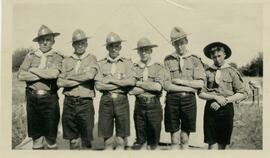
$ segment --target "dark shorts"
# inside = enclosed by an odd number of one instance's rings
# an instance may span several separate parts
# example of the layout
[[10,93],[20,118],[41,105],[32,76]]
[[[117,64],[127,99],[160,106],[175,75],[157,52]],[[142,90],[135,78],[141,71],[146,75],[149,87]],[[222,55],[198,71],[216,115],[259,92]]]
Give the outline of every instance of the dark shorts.
[[151,98],[151,100],[143,98],[139,98],[137,97],[136,99],[134,113],[134,121],[136,133],[136,142],[140,144],[147,142],[148,145],[158,145],[160,139],[160,135],[162,118],[162,110],[159,97],[155,97]]
[[98,136],[105,138],[109,138],[113,135],[114,125],[115,123],[116,131],[116,136],[118,136],[125,137],[130,136],[130,118],[129,103],[127,95],[122,94],[118,94],[116,98],[112,98],[111,94],[107,93],[108,94],[103,94],[100,101],[99,113],[98,130]]
[[94,112],[93,102],[92,98],[78,98],[66,96],[65,95],[63,113],[62,117],[63,137],[65,139],[70,139],[68,140],[75,139],[81,137],[82,141],[85,143],[90,145],[93,138],[93,133],[92,133],[94,125],[94,118],[95,110]]
[[184,93],[186,94],[180,93],[168,93],[166,97],[165,116],[165,131],[168,132],[176,132],[180,129],[186,132],[195,132],[196,130],[196,120],[197,110],[196,101],[196,97],[194,93]]
[[59,96],[55,93],[53,94],[37,95],[27,88],[26,90],[27,114],[27,119],[28,135],[34,139],[36,139],[44,135],[49,144],[54,144],[56,140],[57,134],[58,126],[60,115],[58,97]]
[[220,108],[216,111],[210,108],[212,101],[207,101],[206,104],[204,112],[204,142],[209,144],[213,144],[217,143],[226,145],[230,144],[230,141],[233,128],[233,127],[234,108],[232,103],[228,104],[227,105]]

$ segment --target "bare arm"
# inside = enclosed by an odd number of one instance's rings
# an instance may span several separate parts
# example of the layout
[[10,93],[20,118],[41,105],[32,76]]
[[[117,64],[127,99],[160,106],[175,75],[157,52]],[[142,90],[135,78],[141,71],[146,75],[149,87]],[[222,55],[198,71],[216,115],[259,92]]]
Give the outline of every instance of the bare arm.
[[34,81],[41,80],[39,79],[41,78],[36,75],[30,72],[24,71],[22,70],[18,72],[18,79],[22,81]]
[[204,84],[203,80],[183,80],[176,78],[178,79],[172,79],[172,83],[178,85],[186,86],[197,89],[202,88],[203,88]]
[[177,85],[173,84],[169,81],[165,81],[164,85],[164,89],[168,92],[192,92],[196,93],[196,89],[190,87]]
[[80,84],[80,82],[69,80],[62,78],[58,78],[57,83],[58,87],[74,87]]
[[155,82],[147,82],[137,81],[136,84],[136,86],[141,88],[147,91],[161,91],[162,89],[161,85],[159,83]]
[[232,103],[238,101],[240,101],[246,99],[247,96],[245,94],[241,93],[235,93],[235,94],[226,98],[226,99],[228,103]]
[[88,71],[76,74],[73,74],[67,77],[67,79],[75,81],[82,82],[94,79],[95,75],[97,74],[97,70],[94,68],[92,68]]
[[55,79],[57,78],[59,74],[59,70],[57,69],[53,69],[51,68],[47,69],[31,68],[30,67],[29,71],[38,76],[41,78],[48,79]]
[[96,89],[100,91],[104,90],[108,91],[116,89],[117,89],[121,86],[119,86],[112,84],[104,83],[100,81],[97,81],[95,84]]
[[111,83],[121,87],[131,86],[135,86],[136,82],[137,81],[133,78],[129,78],[127,79],[123,79],[121,80],[117,79],[113,79],[108,82]]
[[136,95],[143,94],[145,92],[142,88],[136,87],[134,87],[130,92],[129,90],[129,94],[132,95]]
[[216,100],[216,97],[217,95],[204,92],[201,92],[201,94],[200,92],[198,96],[202,99],[207,100]]

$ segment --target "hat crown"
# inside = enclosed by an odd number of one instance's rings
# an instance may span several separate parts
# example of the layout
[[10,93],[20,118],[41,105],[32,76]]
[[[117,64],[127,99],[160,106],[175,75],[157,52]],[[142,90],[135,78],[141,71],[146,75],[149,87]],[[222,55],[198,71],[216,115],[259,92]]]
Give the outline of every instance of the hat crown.
[[141,47],[152,46],[153,45],[149,39],[145,37],[142,37],[137,43],[137,47],[140,48]]
[[88,38],[83,30],[79,29],[77,29],[73,32],[72,39],[73,43],[75,41],[79,41],[85,39],[87,39]]
[[173,28],[170,35],[171,40],[174,41],[178,39],[180,39],[187,36],[187,35],[181,27],[177,26],[173,27]]
[[121,42],[122,40],[119,35],[113,32],[111,32],[107,35],[106,42],[108,44],[110,43]]
[[53,33],[52,30],[47,27],[48,26],[43,25],[39,28],[38,32],[38,36],[44,36],[42,35],[52,34]]

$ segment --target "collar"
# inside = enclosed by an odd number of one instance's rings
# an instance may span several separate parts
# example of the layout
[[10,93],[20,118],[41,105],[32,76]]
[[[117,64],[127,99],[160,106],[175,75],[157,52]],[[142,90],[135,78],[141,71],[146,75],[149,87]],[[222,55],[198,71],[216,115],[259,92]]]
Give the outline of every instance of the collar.
[[192,55],[193,54],[190,54],[188,50],[187,50],[186,54],[185,54],[181,56],[180,56],[178,53],[174,52],[170,55],[173,56],[175,58],[182,58],[180,57],[185,58],[186,58]]
[[143,68],[148,67],[154,64],[155,63],[151,60],[146,64],[140,61],[137,63],[140,68]]
[[43,53],[39,48],[36,52],[35,50],[35,55],[39,56],[37,57],[42,57],[43,55],[48,56],[52,55],[54,52],[54,50],[52,49],[49,51],[45,53]]
[[210,66],[211,68],[215,70],[228,68],[231,67],[228,63],[225,62],[221,67],[218,67],[214,65],[214,64]]
[[77,60],[81,60],[85,58],[89,55],[89,53],[85,53],[83,54],[80,56],[79,56],[75,54],[74,53],[71,57]]
[[119,62],[117,61],[122,60],[122,57],[119,56],[114,59],[113,59],[108,55],[106,58],[107,61],[114,63],[115,62]]

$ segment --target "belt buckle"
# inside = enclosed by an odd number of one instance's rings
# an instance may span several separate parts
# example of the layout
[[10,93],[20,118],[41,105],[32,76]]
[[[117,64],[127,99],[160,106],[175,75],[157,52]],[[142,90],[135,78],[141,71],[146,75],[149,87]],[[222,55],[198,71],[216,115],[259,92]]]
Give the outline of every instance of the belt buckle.
[[44,90],[36,90],[36,94],[39,95],[44,95],[48,93]]
[[80,98],[74,98],[75,102],[79,102]]
[[118,96],[118,94],[116,93],[112,93],[111,96],[113,98],[117,98]]

